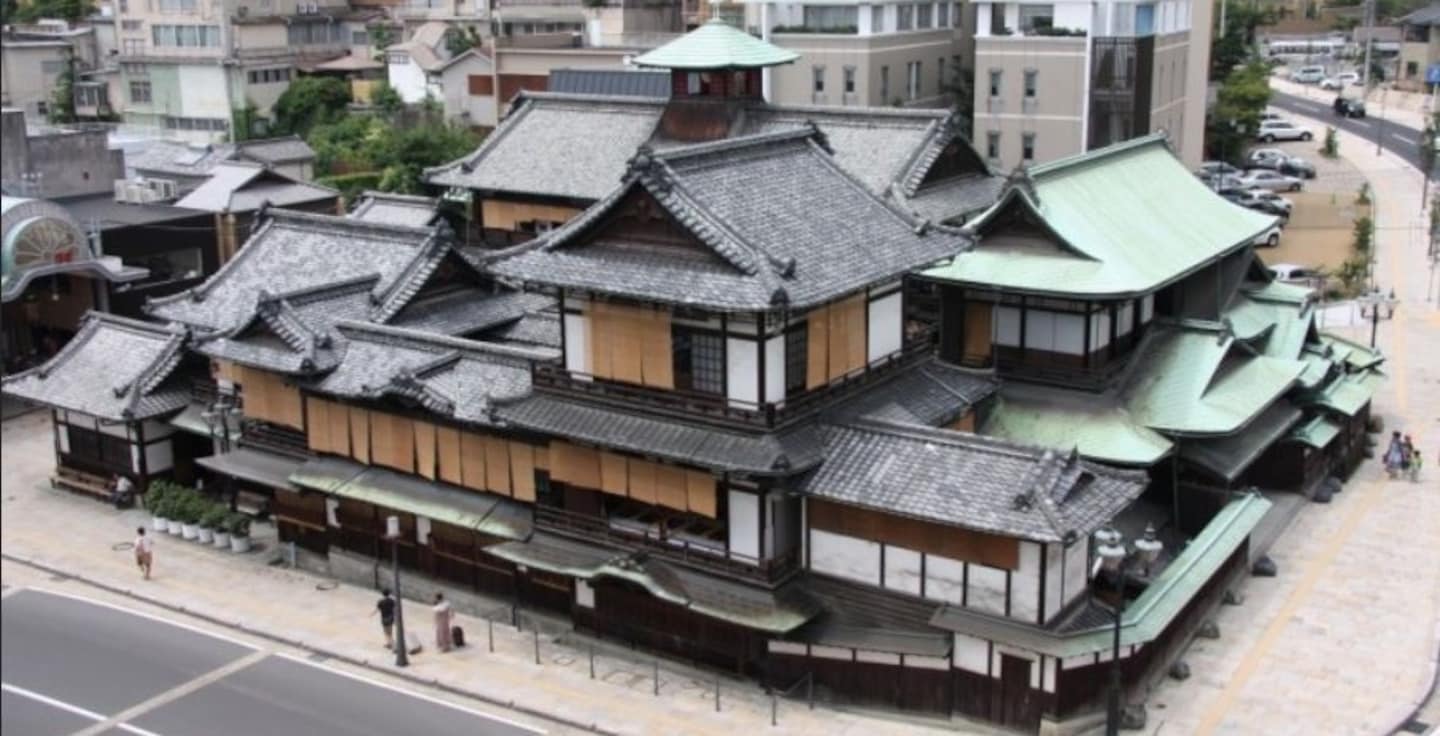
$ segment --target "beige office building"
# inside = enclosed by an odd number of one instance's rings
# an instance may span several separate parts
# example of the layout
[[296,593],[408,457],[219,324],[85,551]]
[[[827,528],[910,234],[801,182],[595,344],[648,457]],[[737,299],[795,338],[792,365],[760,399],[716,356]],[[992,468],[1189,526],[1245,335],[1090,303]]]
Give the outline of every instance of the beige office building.
[[1202,159],[1210,10],[1208,3],[1191,0],[1159,0],[1155,2],[982,2],[976,4],[974,143],[993,165],[1008,169],[1022,163],[1041,163],[1159,131],[1167,132],[1173,147],[1188,164],[1197,165]]

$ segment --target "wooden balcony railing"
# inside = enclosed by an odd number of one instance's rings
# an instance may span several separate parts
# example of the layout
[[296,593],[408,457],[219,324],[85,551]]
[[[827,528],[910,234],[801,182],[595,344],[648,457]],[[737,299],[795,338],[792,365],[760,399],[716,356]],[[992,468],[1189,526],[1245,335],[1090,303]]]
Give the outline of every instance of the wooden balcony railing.
[[649,554],[693,568],[730,578],[776,586],[788,579],[799,570],[798,549],[770,559],[756,559],[727,550],[719,545],[699,544],[668,535],[662,524],[650,532],[619,528],[607,518],[571,512],[538,504],[535,508],[535,522],[538,528],[584,541],[605,542],[643,550]]

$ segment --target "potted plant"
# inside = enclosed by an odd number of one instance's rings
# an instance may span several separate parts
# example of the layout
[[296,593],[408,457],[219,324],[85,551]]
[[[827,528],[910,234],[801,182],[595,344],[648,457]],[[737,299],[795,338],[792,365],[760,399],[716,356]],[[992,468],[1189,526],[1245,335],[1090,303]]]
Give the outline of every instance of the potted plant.
[[211,502],[207,504],[204,512],[200,519],[198,541],[202,544],[213,544],[215,531],[222,527],[226,516],[228,512],[223,505]]
[[250,551],[251,542],[249,532],[251,519],[246,515],[238,512],[234,512],[229,515],[227,527],[230,534],[230,543],[232,552],[243,553]]
[[187,488],[184,495],[179,516],[182,526],[182,538],[189,540],[194,540],[198,538],[200,517],[204,514],[206,501],[195,491]]
[[180,487],[175,487],[167,493],[163,503],[163,515],[167,522],[167,532],[174,536],[181,536],[183,532],[183,525],[179,517],[183,513],[184,499],[184,489]]
[[229,518],[231,513],[224,504],[216,504],[215,508],[218,510],[218,520],[213,530],[213,543],[216,548],[226,549],[230,547]]
[[165,532],[168,527],[167,520],[163,514],[166,497],[170,492],[170,484],[162,480],[157,480],[152,482],[142,499],[145,509],[152,514],[152,529],[157,532]]

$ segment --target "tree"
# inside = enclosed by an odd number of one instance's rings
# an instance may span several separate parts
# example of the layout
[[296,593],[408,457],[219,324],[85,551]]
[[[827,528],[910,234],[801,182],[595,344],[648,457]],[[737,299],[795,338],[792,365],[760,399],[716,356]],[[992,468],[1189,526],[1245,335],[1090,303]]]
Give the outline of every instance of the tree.
[[77,74],[74,54],[67,47],[64,52],[63,69],[57,77],[56,87],[52,94],[48,115],[51,122],[56,123],[73,123],[77,118],[75,107],[75,85]]
[[248,140],[256,135],[256,127],[260,119],[257,108],[253,101],[247,99],[243,107],[235,110],[232,116],[231,137],[233,143]]
[[351,99],[350,87],[344,80],[333,77],[310,76],[295,79],[273,106],[274,130],[277,134],[297,134],[305,138],[313,127],[331,121],[346,109]]
[[463,28],[452,26],[444,33],[444,42],[446,49],[451,56],[457,56],[481,44],[480,37],[474,26]]
[[480,140],[469,129],[435,120],[427,120],[418,125],[401,128],[376,115],[351,115],[314,127],[306,140],[316,152],[316,173],[320,176],[338,176],[371,173],[378,177],[376,188],[389,191],[420,192],[422,187],[420,176],[424,168],[454,160],[472,151]]
[[1246,64],[1231,71],[1218,91],[1216,104],[1207,121],[1206,139],[1211,155],[1224,160],[1237,161],[1243,152],[1245,144],[1258,129],[1260,117],[1269,101],[1268,67],[1258,59],[1253,59]]
[[371,103],[386,116],[392,116],[404,107],[404,102],[397,90],[385,81],[381,81],[372,92]]
[[1422,202],[1428,198],[1428,187],[1437,163],[1437,151],[1436,140],[1440,133],[1440,111],[1432,112],[1427,119],[1426,126],[1420,137],[1418,154],[1424,179],[1424,190],[1422,190]]
[[6,22],[32,23],[41,19],[61,19],[73,24],[86,19],[97,12],[96,5],[90,0],[34,0],[28,3],[22,4],[6,0]]
[[1212,42],[1210,76],[1212,81],[1226,78],[1235,68],[1246,61],[1256,43],[1256,30],[1258,26],[1273,24],[1275,20],[1274,12],[1267,9],[1260,9],[1237,3],[1228,4],[1223,33],[1217,16],[1216,28]]
[[967,137],[971,137],[971,128],[973,128],[974,107],[973,86],[973,71],[965,68],[960,62],[960,56],[952,57],[951,71],[946,90],[953,98],[953,111],[964,126],[963,134]]

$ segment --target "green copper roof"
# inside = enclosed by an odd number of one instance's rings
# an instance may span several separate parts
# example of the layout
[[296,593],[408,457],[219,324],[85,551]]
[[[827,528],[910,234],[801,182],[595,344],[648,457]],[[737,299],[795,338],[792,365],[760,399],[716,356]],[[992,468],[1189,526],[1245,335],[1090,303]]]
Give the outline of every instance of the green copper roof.
[[[1273,223],[1275,219],[1232,204],[1212,193],[1188,171],[1157,134],[1029,169],[1029,179],[1011,183],[999,202],[966,227],[980,236],[977,247],[926,273],[931,278],[1025,292],[1100,297],[1119,297],[1146,294],[1248,244]],[[1014,206],[1023,209],[1042,229],[1025,230],[1005,225],[1001,216]]]
[[797,54],[764,41],[729,25],[718,18],[713,18],[698,28],[671,42],[635,58],[634,63],[639,66],[672,69],[700,70],[761,68],[794,62],[799,58]]
[[[1236,497],[1218,512],[1200,533],[1187,544],[1138,597],[1125,608],[1122,615],[1120,642],[1122,646],[1146,644],[1157,639],[1225,562],[1246,540],[1273,504],[1258,494],[1251,493]],[[931,618],[931,624],[947,630],[1006,643],[1035,653],[1064,658],[1111,650],[1113,630],[1110,624],[1063,634],[946,604]]]
[[1299,378],[1299,385],[1306,390],[1312,390],[1319,386],[1329,374],[1331,369],[1334,365],[1332,361],[1307,349],[1301,356],[1301,360],[1306,366]]
[[1221,437],[1187,441],[1181,444],[1181,457],[1213,473],[1227,482],[1233,482],[1271,446],[1289,431],[1301,418],[1302,412],[1287,401],[1282,400],[1274,403],[1248,424],[1243,431]]
[[1171,451],[1172,443],[1162,435],[1138,423],[1112,394],[1099,395],[1015,383],[1006,385],[980,433],[1065,450],[1073,448],[1086,458],[1118,464],[1146,466],[1152,465]]
[[1341,429],[1340,425],[1333,420],[1322,415],[1315,417],[1309,421],[1294,428],[1287,437],[1292,440],[1308,445],[1316,449],[1324,449],[1339,433]]
[[1331,349],[1332,353],[1331,358],[1336,361],[1343,361],[1351,371],[1371,369],[1381,364],[1384,360],[1383,354],[1376,350],[1356,342],[1328,333],[1324,333],[1319,337],[1322,343]]
[[1315,404],[1338,412],[1347,416],[1353,416],[1371,400],[1380,379],[1378,375],[1366,373],[1340,376],[1333,380],[1329,384],[1313,395],[1313,400]]

